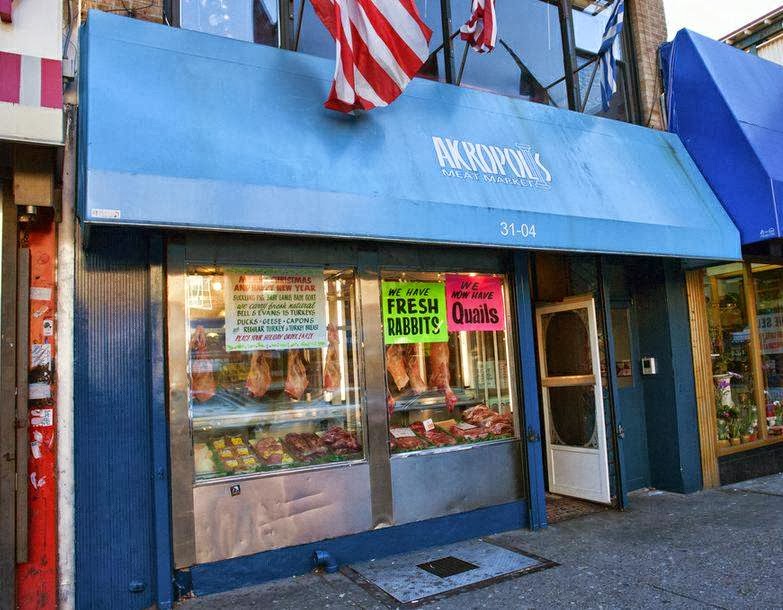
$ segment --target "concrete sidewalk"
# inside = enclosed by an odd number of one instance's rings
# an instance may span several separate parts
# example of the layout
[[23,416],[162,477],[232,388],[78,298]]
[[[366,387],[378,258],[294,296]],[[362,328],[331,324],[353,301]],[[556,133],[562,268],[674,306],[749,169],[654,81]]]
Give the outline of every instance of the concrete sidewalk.
[[[619,607],[693,607],[698,608],[783,607],[783,474],[687,496],[656,492],[632,493],[630,510],[623,513],[608,511],[557,524],[539,532],[515,531],[489,538],[560,563],[557,567],[515,578],[481,588],[416,606],[426,608],[542,608],[563,607],[596,608]],[[383,598],[370,593],[342,574],[326,575],[313,574],[183,602],[179,607],[183,610],[210,608],[251,608],[299,610],[357,608],[382,610],[392,606]]]

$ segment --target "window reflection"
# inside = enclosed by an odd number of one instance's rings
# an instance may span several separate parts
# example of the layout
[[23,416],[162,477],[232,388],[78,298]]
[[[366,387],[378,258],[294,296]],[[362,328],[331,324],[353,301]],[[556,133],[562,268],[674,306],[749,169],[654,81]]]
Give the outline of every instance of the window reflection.
[[[492,53],[480,56],[467,50],[467,44],[459,40],[455,41],[455,59],[458,73],[464,61],[461,85],[526,99],[531,101],[567,107],[565,86],[562,81],[558,85],[550,86],[564,76],[564,67],[558,8],[550,3],[537,0],[521,0],[514,2],[496,3],[499,32],[498,44]],[[468,20],[470,13],[470,3],[462,0],[451,0],[452,22],[457,27]]]

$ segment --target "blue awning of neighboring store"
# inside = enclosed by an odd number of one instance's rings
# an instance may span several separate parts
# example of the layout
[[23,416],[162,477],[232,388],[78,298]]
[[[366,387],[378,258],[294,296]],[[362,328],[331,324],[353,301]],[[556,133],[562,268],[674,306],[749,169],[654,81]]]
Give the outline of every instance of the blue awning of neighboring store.
[[379,239],[429,243],[661,255],[707,260],[740,258],[739,235],[676,135],[417,78],[393,105],[354,117],[337,114],[321,107],[331,84],[333,61],[92,11],[82,33],[80,113],[80,218],[84,223],[121,224]]
[[740,231],[743,245],[782,237],[783,201],[783,67],[687,30],[681,30],[668,50],[667,87],[670,130],[679,135],[685,146]]

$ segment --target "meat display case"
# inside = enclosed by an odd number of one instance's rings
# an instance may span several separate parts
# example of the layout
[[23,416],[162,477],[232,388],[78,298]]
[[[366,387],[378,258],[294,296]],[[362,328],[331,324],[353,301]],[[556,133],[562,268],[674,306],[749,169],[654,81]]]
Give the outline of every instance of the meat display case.
[[[383,265],[416,270],[425,266],[453,273],[466,268],[482,273],[498,273],[509,263],[502,256],[489,252],[431,250],[425,255],[411,248],[269,238],[195,234],[169,242],[167,258],[167,322],[170,440],[174,559],[179,568],[519,500],[523,495],[523,461],[519,440],[513,433],[499,439],[403,453],[390,452],[390,428],[450,417],[460,421],[466,410],[479,405],[508,414],[518,431],[512,336],[508,332],[495,334],[481,345],[471,336],[455,336],[451,345],[452,412],[448,409],[443,391],[433,386],[413,397],[394,389],[400,407],[389,414],[386,361],[381,320],[380,290]],[[213,284],[226,269],[262,265],[270,267],[319,267],[328,279],[342,273],[340,295],[327,284],[328,317],[340,334],[341,388],[330,393],[323,388],[328,348],[309,348],[305,363],[307,386],[296,399],[285,393],[288,367],[286,350],[268,350],[269,375],[252,364],[253,352],[226,353],[222,308]],[[285,437],[290,434],[313,434],[321,445],[324,434],[336,426],[353,436],[361,447],[360,453],[296,461],[231,472],[215,468],[213,473],[197,470],[198,450],[216,465],[222,464],[214,454],[214,441],[239,436],[248,453],[259,459],[256,442],[272,436],[288,454]],[[189,276],[202,275],[202,287],[211,286],[213,302],[208,309],[188,311],[197,294],[189,284]],[[192,345],[199,325],[207,338]],[[481,359],[482,367],[467,364],[468,356]],[[212,373],[214,388],[208,376],[197,379],[200,372]],[[470,368],[471,381],[460,377]]]

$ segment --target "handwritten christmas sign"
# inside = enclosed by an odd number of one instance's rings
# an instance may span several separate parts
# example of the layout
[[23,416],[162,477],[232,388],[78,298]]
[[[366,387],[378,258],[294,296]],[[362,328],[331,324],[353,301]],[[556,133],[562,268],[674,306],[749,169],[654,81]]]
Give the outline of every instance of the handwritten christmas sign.
[[225,272],[225,299],[226,351],[276,350],[281,349],[318,348],[327,346],[327,328],[323,272],[319,269],[230,269]]

